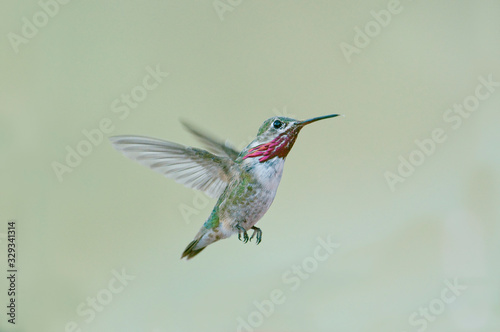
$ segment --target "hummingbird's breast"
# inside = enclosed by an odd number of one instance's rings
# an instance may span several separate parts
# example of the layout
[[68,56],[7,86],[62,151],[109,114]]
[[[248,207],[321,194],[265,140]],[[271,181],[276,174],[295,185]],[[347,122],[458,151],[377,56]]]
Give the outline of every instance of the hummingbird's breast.
[[240,223],[245,229],[249,229],[259,221],[270,207],[276,194],[282,175],[284,163],[284,159],[278,157],[264,162],[259,162],[255,159],[250,159],[243,164],[241,175],[238,180],[228,186],[225,197],[220,206],[220,215],[222,222],[231,228],[237,223]]

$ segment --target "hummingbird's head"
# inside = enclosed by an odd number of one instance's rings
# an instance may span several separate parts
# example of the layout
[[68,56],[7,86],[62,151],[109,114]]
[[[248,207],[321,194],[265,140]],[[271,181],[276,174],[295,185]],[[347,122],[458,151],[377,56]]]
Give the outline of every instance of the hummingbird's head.
[[267,120],[260,127],[255,140],[246,147],[242,152],[242,159],[253,158],[258,158],[259,162],[264,162],[275,157],[285,158],[291,149],[301,129],[308,124],[321,120],[338,116],[338,114],[332,114],[301,121],[285,117],[274,117]]

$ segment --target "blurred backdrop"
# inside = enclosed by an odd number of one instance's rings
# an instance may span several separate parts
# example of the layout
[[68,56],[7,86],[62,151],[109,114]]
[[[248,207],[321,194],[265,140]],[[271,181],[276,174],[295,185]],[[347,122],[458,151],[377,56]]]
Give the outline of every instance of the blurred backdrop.
[[[152,332],[221,331],[299,332],[306,331],[500,331],[499,199],[500,133],[500,3],[496,1],[244,1],[240,0],[115,2],[43,0],[3,3],[1,12],[0,141],[1,156],[0,245],[2,268],[7,275],[7,222],[17,220],[17,324],[7,323],[8,279],[0,281],[1,331],[141,331]],[[300,119],[340,112],[346,117],[322,121],[304,129],[288,157],[278,194],[270,210],[258,224],[264,232],[261,245],[243,244],[235,237],[215,244],[191,261],[180,261],[180,255],[210,213],[215,201],[131,161],[113,150],[106,137],[123,134],[145,135],[199,147],[178,121],[184,119],[241,148],[252,139],[263,121],[278,114]]]

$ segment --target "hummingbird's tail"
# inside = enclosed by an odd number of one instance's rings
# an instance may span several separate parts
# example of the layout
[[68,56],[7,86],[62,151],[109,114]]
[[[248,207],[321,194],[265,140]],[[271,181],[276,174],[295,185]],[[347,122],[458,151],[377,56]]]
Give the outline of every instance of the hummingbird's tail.
[[194,240],[187,246],[182,255],[181,258],[187,257],[187,259],[191,259],[192,258],[198,254],[204,249],[206,248],[206,246],[198,249],[195,249],[202,237],[198,237],[200,238]]

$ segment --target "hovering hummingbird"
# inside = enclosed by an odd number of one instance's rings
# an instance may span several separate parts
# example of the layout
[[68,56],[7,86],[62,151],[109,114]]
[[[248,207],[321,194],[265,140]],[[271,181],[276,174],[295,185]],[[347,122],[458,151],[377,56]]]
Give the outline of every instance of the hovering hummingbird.
[[[285,160],[302,128],[311,123],[321,120],[338,116],[338,113],[300,121],[286,117],[274,117],[265,121],[258,130],[257,137],[245,148],[240,153],[228,144],[217,140],[184,123],[185,127],[201,141],[212,152],[152,138],[137,136],[115,136],[110,138],[114,147],[128,157],[190,188],[197,189],[218,200],[210,215],[193,240],[186,248],[181,257],[189,259],[194,257],[210,244],[238,233],[238,238],[245,243],[256,237],[256,244],[261,243],[262,231],[255,226],[271,206],[281,179]],[[250,239],[247,233],[250,229],[254,230]]]

